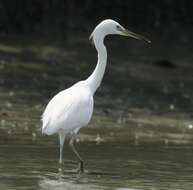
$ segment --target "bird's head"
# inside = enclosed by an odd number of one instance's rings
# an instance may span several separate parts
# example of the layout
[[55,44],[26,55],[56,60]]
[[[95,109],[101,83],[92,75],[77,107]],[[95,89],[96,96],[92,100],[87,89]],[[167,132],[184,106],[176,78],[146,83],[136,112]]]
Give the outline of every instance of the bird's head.
[[151,41],[147,39],[147,38],[143,36],[130,31],[126,29],[117,22],[111,19],[107,19],[98,24],[90,36],[90,39],[94,38],[96,36],[101,36],[99,37],[103,38],[108,35],[119,35],[131,37],[140,40],[142,40],[148,43],[151,43]]

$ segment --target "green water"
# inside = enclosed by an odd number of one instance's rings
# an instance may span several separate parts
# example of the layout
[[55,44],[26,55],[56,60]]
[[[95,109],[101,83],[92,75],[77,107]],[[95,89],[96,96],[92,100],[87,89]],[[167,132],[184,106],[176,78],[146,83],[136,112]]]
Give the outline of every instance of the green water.
[[133,146],[125,144],[102,144],[98,145],[91,143],[81,143],[77,145],[78,149],[85,161],[86,173],[81,175],[73,172],[77,165],[76,161],[67,147],[65,147],[64,156],[64,172],[58,172],[58,147],[54,146],[44,145],[40,146],[36,145],[0,145],[0,190],[8,189],[19,190],[24,189],[26,190],[31,189],[46,190],[50,189],[55,190],[82,189],[86,190],[92,189],[143,190],[163,190],[167,189],[178,190],[192,190],[193,186],[193,164],[192,160],[193,154],[193,150],[192,146]]

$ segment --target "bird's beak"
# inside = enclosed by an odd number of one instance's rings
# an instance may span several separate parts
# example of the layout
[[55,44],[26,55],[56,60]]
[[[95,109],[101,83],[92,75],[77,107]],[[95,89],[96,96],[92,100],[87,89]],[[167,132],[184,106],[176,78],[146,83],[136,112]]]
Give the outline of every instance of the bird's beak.
[[135,39],[144,41],[148,43],[151,43],[151,41],[145,37],[139,34],[137,34],[133,32],[126,29],[123,29],[122,31],[122,35],[131,37]]

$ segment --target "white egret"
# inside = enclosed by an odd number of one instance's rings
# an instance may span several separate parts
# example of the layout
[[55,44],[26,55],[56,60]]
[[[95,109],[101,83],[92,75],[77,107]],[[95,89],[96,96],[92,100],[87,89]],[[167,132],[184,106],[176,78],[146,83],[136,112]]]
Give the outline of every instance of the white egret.
[[88,124],[92,116],[93,110],[93,103],[94,105],[93,96],[100,85],[105,71],[107,60],[107,52],[106,48],[104,44],[104,40],[105,36],[114,34],[132,37],[133,38],[146,41],[146,42],[150,43],[150,41],[142,35],[136,34],[128,30],[127,30],[115,21],[110,19],[106,19],[96,26],[90,37],[93,41],[96,49],[98,53],[98,61],[96,66],[92,74],[85,80],[79,82],[67,89],[60,92],[53,97],[48,104],[42,116],[42,123],[43,121],[42,130],[43,134],[51,135],[57,132],[59,136],[60,148],[60,152],[59,163],[62,164],[63,160],[63,148],[64,142],[67,136],[69,139],[69,143],[70,147],[78,159],[79,163],[78,171],[83,173],[84,169],[83,161],[79,154],[76,150],[74,146],[74,140],[77,134],[80,129]]

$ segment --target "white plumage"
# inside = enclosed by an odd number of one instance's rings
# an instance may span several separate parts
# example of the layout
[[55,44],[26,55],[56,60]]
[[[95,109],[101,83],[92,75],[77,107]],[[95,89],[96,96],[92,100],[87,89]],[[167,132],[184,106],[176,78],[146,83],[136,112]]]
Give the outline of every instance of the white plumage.
[[59,129],[63,129],[66,134],[73,132],[75,129],[77,134],[77,129],[88,124],[91,118],[93,110],[93,96],[84,81],[78,83],[67,89],[60,92],[51,99],[51,100],[44,111],[42,119],[43,123],[42,131],[44,134],[51,135],[58,132]]
[[66,136],[70,137],[69,144],[79,161],[79,166],[78,171],[83,172],[84,168],[83,161],[74,146],[74,139],[76,135],[80,128],[86,126],[89,122],[91,118],[93,111],[93,96],[95,92],[100,85],[105,71],[107,59],[107,53],[106,48],[103,42],[106,35],[115,34],[133,37],[134,38],[143,40],[149,43],[150,41],[144,37],[127,30],[118,23],[110,19],[108,19],[103,21],[96,27],[91,35],[95,46],[98,53],[98,60],[97,65],[95,69],[91,75],[85,80],[79,82],[67,89],[60,92],[51,99],[46,108],[42,116],[42,123],[43,121],[42,130],[43,134],[51,135],[55,133],[59,133],[60,149],[60,157],[59,161],[62,165],[63,150],[63,146]]

